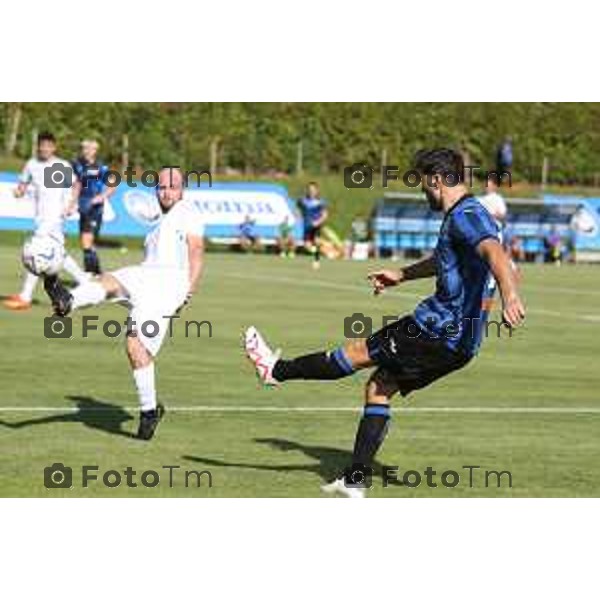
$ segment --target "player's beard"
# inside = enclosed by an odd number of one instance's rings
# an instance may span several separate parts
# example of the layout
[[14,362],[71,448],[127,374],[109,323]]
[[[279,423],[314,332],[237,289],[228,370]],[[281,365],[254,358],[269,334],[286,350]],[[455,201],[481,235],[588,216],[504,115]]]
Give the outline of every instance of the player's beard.
[[182,198],[182,196],[174,200],[168,205],[163,204],[163,202],[161,202],[160,197],[158,200],[162,213],[165,214],[169,212]]
[[177,202],[176,200],[175,200],[168,205],[162,204],[164,203],[159,200],[159,204],[163,215],[168,213]]
[[434,194],[432,190],[426,189],[424,190],[430,209],[433,211],[441,211],[442,207],[441,199],[438,199]]

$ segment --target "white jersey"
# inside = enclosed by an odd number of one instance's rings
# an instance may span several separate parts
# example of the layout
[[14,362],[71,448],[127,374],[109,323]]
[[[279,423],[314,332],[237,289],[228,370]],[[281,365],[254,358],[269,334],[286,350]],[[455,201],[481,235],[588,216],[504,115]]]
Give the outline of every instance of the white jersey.
[[145,243],[145,258],[142,264],[143,266],[173,269],[189,276],[189,257],[187,239],[188,234],[200,237],[204,235],[204,224],[200,212],[192,200],[181,200],[174,205],[161,219],[158,225],[147,235]]
[[491,192],[479,197],[479,202],[483,205],[499,224],[501,226],[506,218],[507,212],[507,206],[505,201],[501,195],[495,192]]
[[[190,200],[182,200],[177,203],[164,215],[154,229],[147,235],[145,245],[145,258],[142,264],[123,268],[112,273],[124,289],[131,307],[130,316],[139,329],[138,336],[141,342],[153,356],[157,354],[168,331],[170,321],[164,317],[175,314],[184,302],[189,291],[189,265],[187,235],[202,237],[204,232],[204,226],[201,214],[194,202]],[[146,335],[141,324],[150,321],[159,325],[158,334]]]
[[[67,176],[72,176],[72,168],[68,162],[58,158],[53,158],[47,161],[42,161],[37,158],[31,158],[26,164],[20,176],[20,182],[29,185],[33,192],[35,219],[37,228],[48,232],[53,231],[62,233],[64,218],[64,213],[72,197],[72,189],[63,187],[47,187],[45,179],[45,169],[50,167],[67,169]],[[61,181],[56,177],[56,181]]]

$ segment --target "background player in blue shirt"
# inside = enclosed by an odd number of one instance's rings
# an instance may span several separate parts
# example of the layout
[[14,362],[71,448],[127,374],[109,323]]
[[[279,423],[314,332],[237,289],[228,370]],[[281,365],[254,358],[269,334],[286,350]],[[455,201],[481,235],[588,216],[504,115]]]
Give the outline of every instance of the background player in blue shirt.
[[105,178],[109,168],[97,159],[98,143],[94,140],[84,140],[81,144],[81,154],[73,163],[73,170],[77,180],[75,187],[75,196],[78,202],[78,208],[80,216],[80,241],[83,253],[85,271],[100,275],[101,269],[95,246],[95,241],[99,234],[102,223],[104,204],[115,191],[117,187],[108,187],[105,183]]
[[261,242],[256,230],[256,222],[252,219],[250,215],[246,215],[239,227],[240,241],[241,250],[248,251],[253,249],[257,251],[261,249]]
[[305,196],[298,201],[298,206],[304,221],[304,240],[307,247],[313,254],[313,266],[316,270],[320,265],[320,257],[321,229],[328,217],[327,203],[321,196],[319,185],[314,181],[308,183],[306,187]]
[[375,368],[366,385],[365,406],[355,439],[352,464],[342,477],[323,487],[324,491],[354,497],[365,495],[359,481],[370,468],[387,432],[390,416],[390,400],[397,393],[407,395],[466,365],[478,351],[497,281],[503,305],[502,317],[511,328],[520,325],[524,318],[524,307],[520,299],[510,262],[499,240],[497,224],[485,208],[469,192],[464,184],[446,177],[450,173],[464,175],[462,156],[454,150],[444,148],[416,153],[415,168],[422,176],[422,187],[432,210],[442,211],[444,215],[437,245],[432,256],[399,270],[381,270],[368,275],[376,295],[405,281],[436,276],[436,292],[420,303],[413,313],[363,339],[353,339],[331,352],[319,352],[284,361],[270,349],[255,327],[248,328],[245,335],[246,352],[264,383],[271,386],[292,379],[333,380],[348,376],[361,369]]

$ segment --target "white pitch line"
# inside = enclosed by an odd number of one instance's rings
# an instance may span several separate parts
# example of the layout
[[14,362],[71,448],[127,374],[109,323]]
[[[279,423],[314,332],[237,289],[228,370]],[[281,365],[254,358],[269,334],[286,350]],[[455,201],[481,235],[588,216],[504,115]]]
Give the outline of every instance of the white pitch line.
[[[401,407],[392,408],[393,412],[406,413],[445,413],[468,414],[600,414],[600,407],[439,407]],[[178,413],[262,413],[266,412],[281,413],[351,412],[356,413],[361,411],[362,407],[332,407],[302,406],[296,407],[274,406],[175,406],[171,407],[166,405],[166,413]],[[119,411],[140,411],[138,406],[127,406],[111,408],[85,408],[81,409],[71,406],[66,407],[0,407],[0,413],[15,413],[56,412],[65,413],[102,412],[111,413]]]
[[582,314],[581,319],[588,321],[595,322],[600,322],[600,315],[583,315]]

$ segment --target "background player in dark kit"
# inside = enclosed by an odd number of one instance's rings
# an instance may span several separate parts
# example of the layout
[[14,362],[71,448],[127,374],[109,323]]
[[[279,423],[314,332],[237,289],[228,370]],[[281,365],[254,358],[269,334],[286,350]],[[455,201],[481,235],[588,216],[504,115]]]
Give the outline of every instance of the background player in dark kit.
[[80,241],[83,252],[84,266],[86,271],[96,274],[101,272],[100,264],[95,247],[95,243],[101,228],[105,203],[116,190],[116,187],[110,187],[106,185],[106,175],[109,169],[106,165],[99,161],[97,156],[98,144],[95,140],[84,140],[81,144],[81,151],[79,156],[73,163],[73,169],[77,180],[75,186],[75,195],[78,202],[78,208],[80,216]]

